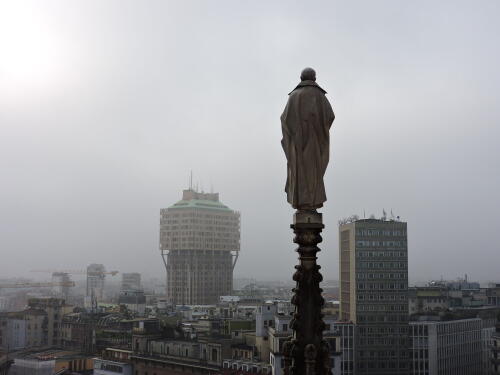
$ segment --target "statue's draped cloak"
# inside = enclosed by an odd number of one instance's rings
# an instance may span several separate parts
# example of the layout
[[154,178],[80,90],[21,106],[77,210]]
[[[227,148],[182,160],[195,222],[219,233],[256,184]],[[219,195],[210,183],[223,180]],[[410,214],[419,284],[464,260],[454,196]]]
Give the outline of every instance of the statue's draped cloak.
[[323,179],[329,160],[329,131],[335,117],[333,110],[326,96],[326,92],[313,81],[302,81],[289,95],[288,101],[281,118],[283,139],[282,144],[287,160],[287,179],[285,189],[289,203],[296,209],[315,209],[321,207],[326,200],[326,194]]

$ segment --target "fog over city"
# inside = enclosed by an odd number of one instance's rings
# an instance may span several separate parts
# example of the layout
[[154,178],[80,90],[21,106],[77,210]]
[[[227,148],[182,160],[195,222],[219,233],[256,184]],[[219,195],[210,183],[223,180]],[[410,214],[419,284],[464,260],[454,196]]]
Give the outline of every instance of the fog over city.
[[285,196],[286,160],[281,147],[280,115],[305,66],[316,69],[318,84],[326,90],[336,116],[331,132],[331,158],[325,178],[328,200],[322,209],[325,227],[319,260],[325,279],[338,280],[338,220],[353,214],[381,217],[384,210],[408,222],[409,282],[467,276],[478,281],[499,281],[500,246],[496,238],[499,226],[500,156],[500,108],[497,101],[500,84],[499,1],[428,1],[310,1],[34,1],[1,1],[0,9],[0,277],[49,277],[30,273],[34,269],[85,269],[89,263],[102,263],[110,270],[142,273],[143,277],[166,277],[158,246],[160,210],[180,200],[191,175],[199,190],[219,192],[222,203],[241,213],[241,252],[233,276],[265,280],[290,280],[297,257],[290,227],[293,211]]

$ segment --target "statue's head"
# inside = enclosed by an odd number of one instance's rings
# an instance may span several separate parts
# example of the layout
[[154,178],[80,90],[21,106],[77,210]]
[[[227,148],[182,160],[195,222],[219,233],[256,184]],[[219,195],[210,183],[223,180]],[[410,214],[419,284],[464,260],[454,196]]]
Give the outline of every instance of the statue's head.
[[309,80],[314,81],[316,80],[316,73],[314,69],[309,67],[307,67],[302,70],[301,75],[300,77],[301,81]]

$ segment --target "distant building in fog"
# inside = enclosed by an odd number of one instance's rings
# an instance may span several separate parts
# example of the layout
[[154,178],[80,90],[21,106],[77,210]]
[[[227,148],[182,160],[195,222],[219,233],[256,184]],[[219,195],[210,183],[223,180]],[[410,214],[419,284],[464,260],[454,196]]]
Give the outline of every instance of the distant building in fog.
[[145,311],[146,301],[145,293],[141,290],[122,290],[119,295],[118,300],[119,305],[125,305],[129,310],[134,312],[140,315],[143,315]]
[[53,272],[52,275],[52,282],[56,284],[53,288],[53,292],[56,297],[61,298],[67,301],[69,296],[69,291],[71,283],[71,279],[68,273],[62,272]]
[[160,210],[160,249],[166,265],[167,275],[167,299],[169,303],[190,305],[197,304],[214,304],[218,302],[221,295],[232,295],[233,270],[240,247],[240,213],[232,210],[220,202],[218,193],[201,193],[191,189],[183,191],[182,200],[167,208]]
[[122,280],[121,289],[122,291],[133,290],[140,290],[142,289],[141,284],[141,274],[139,273],[123,273],[122,276]]
[[86,307],[91,307],[93,303],[93,298],[95,302],[99,302],[103,301],[104,297],[104,291],[106,272],[104,265],[100,264],[92,264],[87,267],[87,272],[85,304]]

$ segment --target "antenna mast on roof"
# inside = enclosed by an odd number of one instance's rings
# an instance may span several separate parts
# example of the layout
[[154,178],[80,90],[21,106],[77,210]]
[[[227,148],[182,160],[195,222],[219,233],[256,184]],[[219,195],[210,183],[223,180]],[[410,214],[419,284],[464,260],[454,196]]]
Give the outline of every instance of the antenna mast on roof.
[[193,182],[192,184],[193,178],[193,173],[191,169],[190,174],[189,189],[190,190],[194,189],[193,188]]

